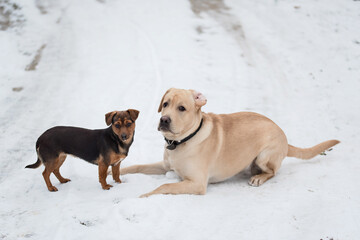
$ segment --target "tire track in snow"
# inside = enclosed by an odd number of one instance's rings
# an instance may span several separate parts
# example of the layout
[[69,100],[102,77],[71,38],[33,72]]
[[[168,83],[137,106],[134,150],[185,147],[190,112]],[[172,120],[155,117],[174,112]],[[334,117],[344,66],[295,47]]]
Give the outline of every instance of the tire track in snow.
[[[286,101],[282,101],[288,97],[286,89],[287,81],[285,75],[278,65],[276,59],[268,53],[268,51],[265,46],[260,46],[256,43],[250,42],[247,38],[244,30],[236,15],[230,13],[231,8],[225,4],[223,0],[211,0],[207,1],[197,0],[189,0],[191,4],[191,8],[194,14],[200,17],[201,13],[205,13],[216,21],[237,43],[240,47],[244,60],[248,65],[247,70],[249,73],[251,78],[257,82],[247,80],[245,86],[246,89],[253,90],[255,85],[259,90],[263,89],[267,94],[257,96],[261,100],[257,105],[263,110],[265,114],[275,111],[278,112],[278,107]],[[196,29],[199,34],[202,34],[202,29],[199,25]],[[237,74],[236,66],[234,66],[234,78]],[[233,59],[234,65],[236,65],[236,57]],[[270,96],[277,96],[275,97],[270,99]],[[254,95],[258,95],[257,91]]]
[[[60,38],[57,36],[64,30],[63,26],[53,23],[54,29],[48,32],[41,37],[42,46],[37,51],[36,55],[33,60],[24,71],[22,75],[23,79],[28,79],[24,89],[18,97],[8,104],[9,105],[0,118],[0,123],[2,127],[2,133],[0,136],[0,144],[3,148],[3,158],[12,161],[6,161],[4,166],[0,170],[0,183],[14,171],[18,171],[26,165],[25,162],[31,162],[36,159],[35,155],[35,143],[36,139],[44,128],[44,124],[48,124],[47,118],[56,119],[61,113],[53,110],[57,102],[62,99],[61,94],[54,94],[62,91],[61,84],[49,84],[52,79],[56,79],[66,75],[65,73],[69,65],[65,63],[68,61],[66,53],[72,52],[72,49],[63,50],[60,46],[67,45],[63,42],[71,43],[72,39],[64,38],[65,34]],[[34,45],[39,44],[30,37],[24,41],[23,45],[29,44]],[[40,58],[46,58],[46,61],[40,61]],[[46,118],[42,113],[46,111]],[[48,69],[50,65],[55,67]],[[65,35],[71,37],[71,34]],[[35,156],[30,159],[29,156]],[[41,68],[36,68],[41,65]],[[42,51],[46,48],[46,51]]]
[[[139,26],[139,24],[134,21],[130,20],[130,22],[145,41],[149,48],[151,53],[151,62],[152,62],[156,77],[156,82],[154,87],[155,88],[151,90],[153,96],[151,101],[148,102],[150,102],[146,119],[151,119],[150,115],[151,116],[156,116],[157,114],[153,110],[153,109],[157,109],[158,99],[161,94],[161,88],[163,80],[161,75],[158,58],[155,47],[149,35],[144,29]],[[150,120],[146,120],[145,124],[140,127],[140,131],[145,131],[145,129],[147,129],[151,128],[151,122]]]
[[[242,51],[242,55],[245,59],[247,64],[251,66],[253,65],[253,62],[251,50],[247,42],[246,38],[245,33],[241,24],[236,17],[229,12],[230,8],[226,6],[223,0],[211,0],[207,1],[199,0],[189,0],[191,4],[191,8],[194,14],[198,16],[203,12],[207,14],[211,17],[223,27],[228,33],[232,35],[235,40],[239,45]],[[202,31],[198,26],[197,31]]]
[[32,61],[25,69],[25,71],[32,71],[36,70],[36,68],[39,63],[40,62],[43,50],[46,48],[46,44],[42,44],[42,45],[37,51],[37,52]]

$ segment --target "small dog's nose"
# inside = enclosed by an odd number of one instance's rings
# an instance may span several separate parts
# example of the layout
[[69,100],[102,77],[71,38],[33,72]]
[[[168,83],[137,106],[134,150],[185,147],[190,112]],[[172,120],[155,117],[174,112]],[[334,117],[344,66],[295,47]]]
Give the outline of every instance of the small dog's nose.
[[121,136],[122,140],[126,140],[127,139],[127,135],[125,134],[121,134]]
[[171,123],[171,121],[170,117],[166,116],[162,116],[160,119],[160,123],[163,124],[167,125]]

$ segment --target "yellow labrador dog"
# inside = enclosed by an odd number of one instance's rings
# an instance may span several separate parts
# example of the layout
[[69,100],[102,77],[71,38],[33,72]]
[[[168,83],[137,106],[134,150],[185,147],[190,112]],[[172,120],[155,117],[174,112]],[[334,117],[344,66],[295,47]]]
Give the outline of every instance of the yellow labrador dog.
[[161,101],[158,111],[162,113],[158,129],[163,135],[166,141],[163,161],[151,164],[130,166],[121,170],[121,174],[137,173],[152,174],[164,174],[168,171],[173,170],[181,177],[182,182],[165,184],[141,197],[145,197],[155,194],[205,194],[209,183],[224,181],[250,166],[252,175],[248,183],[253,186],[259,186],[275,175],[285,157],[295,157],[305,159],[309,159],[337,144],[338,140],[329,140],[310,148],[298,148],[288,144],[285,134],[275,123],[266,117],[257,113],[243,112],[228,114],[203,113],[200,108],[205,105],[207,100],[202,94],[193,90],[173,89],[167,91]]

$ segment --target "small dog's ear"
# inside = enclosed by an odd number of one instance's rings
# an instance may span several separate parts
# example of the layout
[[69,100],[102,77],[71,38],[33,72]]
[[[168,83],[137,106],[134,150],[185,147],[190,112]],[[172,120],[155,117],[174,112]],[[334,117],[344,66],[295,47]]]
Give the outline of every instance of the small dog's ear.
[[206,104],[207,102],[207,100],[205,96],[201,93],[194,90],[190,90],[192,93],[195,103],[196,106],[200,108]]
[[170,88],[170,90],[169,88],[163,96],[160,103],[158,110],[158,112],[161,112],[162,111],[163,103],[165,97],[169,92],[172,88]]
[[111,111],[113,112],[110,112],[106,114],[105,115],[105,121],[108,126],[113,123],[113,119],[117,113],[116,111]]
[[138,110],[132,109],[128,109],[127,111],[129,114],[131,119],[134,121],[138,118],[139,112]]

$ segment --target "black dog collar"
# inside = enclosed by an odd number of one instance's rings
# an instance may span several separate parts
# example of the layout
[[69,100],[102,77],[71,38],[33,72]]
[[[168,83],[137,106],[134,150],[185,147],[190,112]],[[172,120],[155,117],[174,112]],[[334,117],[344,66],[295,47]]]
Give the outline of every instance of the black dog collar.
[[171,140],[170,140],[166,138],[164,138],[168,145],[166,148],[170,150],[172,150],[176,149],[177,145],[179,145],[187,141],[197,134],[200,129],[201,128],[203,123],[203,119],[202,119],[199,126],[196,131],[191,134],[185,138],[179,141]]

